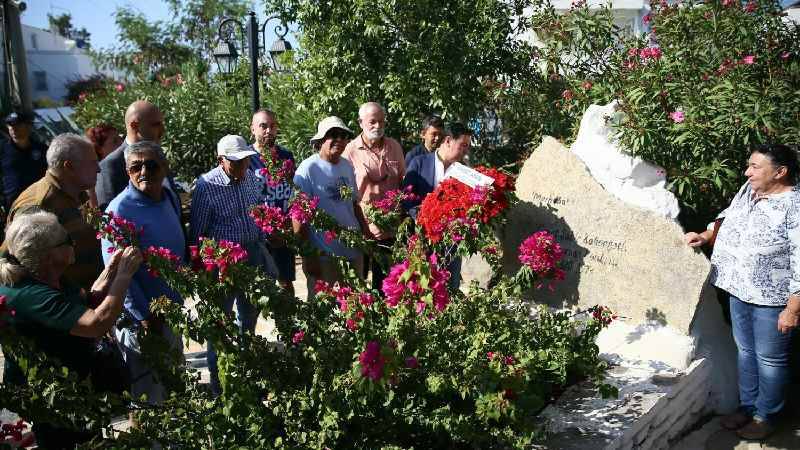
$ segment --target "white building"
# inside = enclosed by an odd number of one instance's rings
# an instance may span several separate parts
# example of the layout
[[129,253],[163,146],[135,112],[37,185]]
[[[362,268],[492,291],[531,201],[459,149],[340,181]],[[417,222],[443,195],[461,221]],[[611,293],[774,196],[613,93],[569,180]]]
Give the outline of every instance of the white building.
[[28,73],[32,102],[62,104],[67,91],[66,84],[70,81],[89,77],[100,72],[93,63],[86,50],[78,47],[76,41],[66,38],[50,31],[22,24],[24,46],[26,51]]

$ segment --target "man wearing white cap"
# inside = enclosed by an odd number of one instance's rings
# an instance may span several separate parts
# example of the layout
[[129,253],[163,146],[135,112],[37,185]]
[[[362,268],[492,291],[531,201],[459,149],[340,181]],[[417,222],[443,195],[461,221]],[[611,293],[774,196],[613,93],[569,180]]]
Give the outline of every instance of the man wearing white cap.
[[[264,268],[270,275],[275,276],[273,263],[267,262],[270,258],[263,244],[261,232],[249,215],[249,211],[252,207],[264,203],[263,184],[249,169],[250,157],[257,154],[241,136],[227,135],[220,140],[217,146],[218,166],[198,178],[192,197],[189,240],[191,244],[197,244],[202,237],[231,241],[239,244],[248,251],[248,262],[252,265]],[[240,331],[254,332],[259,311],[240,294],[235,294],[224,302],[223,308],[227,312],[232,311],[234,301],[237,305]],[[216,353],[209,342],[207,356],[211,379],[211,389],[217,395],[220,391]]]
[[[318,207],[337,221],[340,226],[366,232],[367,224],[360,206],[354,169],[350,161],[342,158],[342,153],[353,134],[338,117],[332,116],[324,119],[319,123],[317,132],[310,140],[311,145],[319,151],[305,160],[297,167],[293,181],[300,190],[313,197],[319,197]],[[346,246],[337,239],[326,238],[324,230],[313,230],[294,222],[295,231],[309,240],[322,254],[318,257],[304,258],[303,267],[308,281],[309,295],[313,296],[313,287],[317,279],[332,282],[341,279],[334,257],[342,257],[347,259],[359,275],[363,275],[363,257],[360,251]]]

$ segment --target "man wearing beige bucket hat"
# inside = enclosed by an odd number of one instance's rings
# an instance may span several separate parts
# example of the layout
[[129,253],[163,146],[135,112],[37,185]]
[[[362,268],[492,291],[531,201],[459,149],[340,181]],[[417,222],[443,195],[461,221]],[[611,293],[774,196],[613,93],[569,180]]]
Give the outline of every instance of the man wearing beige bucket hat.
[[[317,133],[309,140],[311,144],[318,152],[305,160],[298,166],[293,181],[303,193],[319,198],[318,207],[337,221],[340,226],[364,232],[368,227],[359,203],[359,198],[353,166],[348,160],[342,158],[342,154],[353,133],[338,117],[332,116],[319,121]],[[325,235],[325,230],[316,230],[295,222],[295,230],[303,237],[307,238],[322,254],[318,257],[303,258],[303,267],[308,281],[309,295],[313,295],[313,288],[317,279],[330,282],[341,279],[334,257],[341,257],[347,259],[359,275],[363,275],[363,256],[359,250],[345,246],[342,242]]]

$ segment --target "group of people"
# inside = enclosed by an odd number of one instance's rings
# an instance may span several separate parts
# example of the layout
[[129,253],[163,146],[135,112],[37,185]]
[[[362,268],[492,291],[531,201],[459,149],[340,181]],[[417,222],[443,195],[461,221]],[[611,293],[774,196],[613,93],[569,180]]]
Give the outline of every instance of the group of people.
[[[192,194],[188,217],[184,217],[179,191],[160,143],[165,131],[162,112],[149,101],[136,101],[125,110],[125,136],[107,124],[88,129],[85,137],[69,133],[54,137],[48,149],[30,140],[30,118],[15,114],[5,119],[12,139],[3,146],[1,174],[7,225],[0,256],[0,291],[16,314],[8,320],[22,335],[30,337],[39,349],[82,377],[89,376],[98,337],[113,334],[123,357],[134,399],[143,397],[150,403],[162,402],[167,392],[142,354],[140,338],[147,333],[160,334],[181,355],[183,343],[162,318],[150,311],[151,300],[164,296],[181,305],[185,299],[143,267],[140,249],[118,247],[107,239],[98,240],[83,208],[89,204],[135,224],[140,229],[139,248],[164,247],[185,261],[190,245],[197,245],[201,238],[232,241],[247,249],[249,263],[274,277],[292,295],[297,255],[279,238],[264,235],[248,214],[252,207],[264,204],[286,210],[296,189],[320,199],[318,206],[342,227],[358,229],[388,255],[396,230],[382,230],[367,220],[362,208],[391,190],[410,185],[422,197],[446,177],[452,163],[462,160],[468,151],[471,133],[460,123],[446,127],[437,115],[424,120],[421,145],[406,154],[397,141],[385,135],[386,111],[374,101],[361,106],[357,115],[361,131],[357,136],[338,117],[323,118],[309,144],[317,151],[298,165],[291,180],[268,181],[267,165],[295,160],[293,153],[277,144],[278,122],[275,113],[261,109],[252,115],[252,145],[241,136],[227,135],[216,144],[217,165],[197,179]],[[386,270],[379,262],[305,224],[294,223],[294,232],[318,249],[318,255],[302,258],[310,293],[316,280],[334,281],[342,279],[334,259],[342,256],[366,279],[371,271],[373,286],[380,288]],[[91,436],[37,422],[33,428],[41,447],[62,449]],[[259,312],[241,293],[234,293],[222,306],[230,314],[235,303],[241,332],[254,332]],[[4,382],[25,384],[23,372],[12,357],[7,357]],[[213,393],[220,394],[215,351],[210,344],[207,353]]]
[[[235,242],[247,249],[250,263],[274,277],[282,287],[293,294],[296,255],[279,238],[264,235],[249,216],[250,208],[262,204],[287,209],[296,189],[319,199],[318,206],[341,226],[357,230],[388,254],[395,238],[394,230],[381,229],[367,219],[363,208],[392,190],[410,186],[419,199],[406,207],[412,219],[422,198],[435,189],[468,154],[472,132],[459,122],[446,125],[438,116],[426,117],[421,132],[422,142],[408,153],[385,133],[386,111],[376,102],[363,103],[358,112],[358,136],[338,117],[322,119],[309,142],[316,152],[298,165],[291,180],[268,181],[267,165],[294,161],[293,153],[277,144],[278,122],[275,113],[262,109],[251,116],[252,145],[235,134],[222,137],[216,147],[217,165],[198,178],[192,193],[188,224],[184,220],[179,192],[160,142],[165,130],[162,112],[148,101],[136,101],[125,111],[125,137],[106,125],[88,130],[89,139],[70,133],[55,137],[47,150],[30,139],[30,118],[15,113],[5,119],[12,139],[0,146],[0,181],[7,222],[0,258],[0,293],[17,313],[9,319],[18,331],[33,340],[40,349],[80,375],[87,376],[96,338],[113,331],[123,353],[134,397],[145,395],[148,402],[160,402],[167,394],[139,350],[141,333],[159,333],[179,352],[183,344],[162,319],[150,311],[151,300],[163,296],[182,304],[180,295],[141,267],[142,253],[136,248],[117,248],[107,240],[99,242],[82,209],[88,203],[141,226],[140,246],[164,247],[185,260],[188,247],[204,237]],[[730,295],[733,334],[738,350],[740,410],[723,420],[723,425],[750,439],[760,439],[772,433],[775,415],[781,411],[788,379],[791,335],[800,320],[800,170],[796,150],[775,143],[754,148],[745,171],[748,180],[730,204],[703,233],[687,233],[686,240],[692,246],[713,245],[711,281]],[[318,255],[302,258],[310,293],[316,280],[340,281],[336,258],[345,258],[365,280],[371,273],[372,286],[379,289],[386,273],[378,255],[365,255],[309,225],[294,222],[294,232],[318,249]],[[41,447],[63,448],[88,436],[42,423],[33,425]],[[259,311],[237,292],[222,305],[228,314],[236,304],[241,331],[254,332]],[[25,383],[21,370],[12,358],[7,358],[4,382]],[[219,393],[215,351],[209,345],[208,354],[212,391]],[[460,261],[449,268],[457,281]]]

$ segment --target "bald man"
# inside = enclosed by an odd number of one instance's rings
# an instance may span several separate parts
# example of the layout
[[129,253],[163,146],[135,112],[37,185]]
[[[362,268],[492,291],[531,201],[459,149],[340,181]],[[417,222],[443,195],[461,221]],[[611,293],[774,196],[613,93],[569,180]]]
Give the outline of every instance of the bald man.
[[[141,141],[148,140],[159,144],[164,133],[163,115],[155,105],[147,101],[140,100],[132,103],[125,112],[126,139],[123,143],[100,162],[100,173],[97,180],[96,191],[98,205],[101,210],[105,210],[108,205],[128,184],[129,178],[125,168],[124,152],[129,145]],[[172,184],[171,177],[167,183]]]

